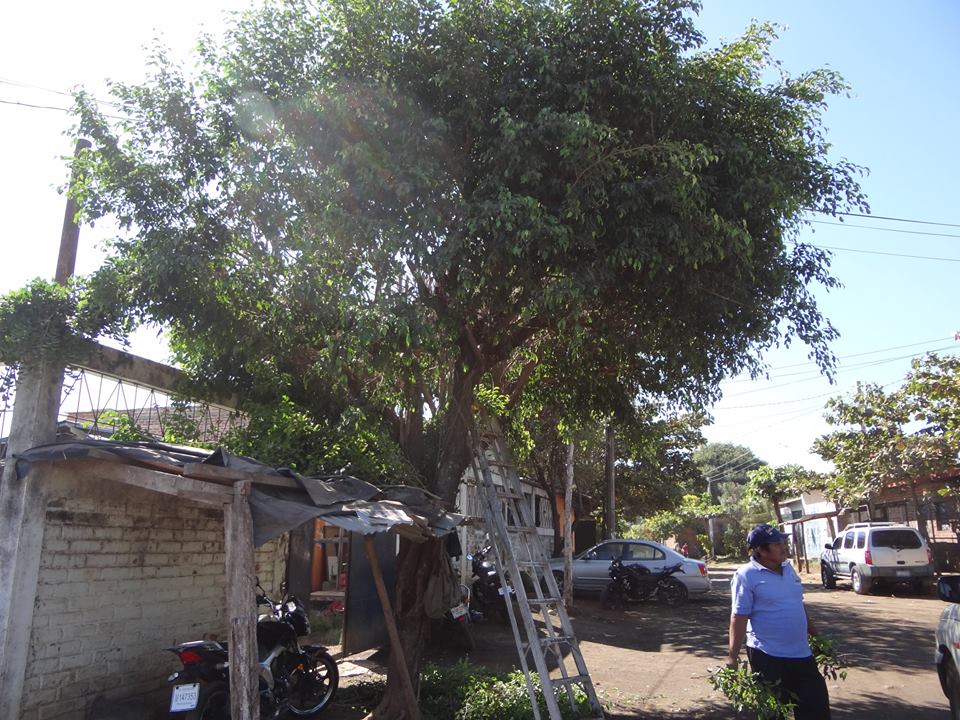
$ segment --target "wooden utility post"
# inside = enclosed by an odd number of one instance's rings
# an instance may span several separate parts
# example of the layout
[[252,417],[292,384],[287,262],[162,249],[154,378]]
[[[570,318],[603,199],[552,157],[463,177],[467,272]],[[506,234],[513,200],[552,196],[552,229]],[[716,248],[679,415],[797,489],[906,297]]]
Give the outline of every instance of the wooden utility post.
[[[47,497],[44,488],[17,475],[15,458],[26,449],[55,441],[64,370],[63,357],[55,357],[22,364],[20,368],[6,453],[6,461],[0,481],[0,718],[19,718],[36,586],[39,571]],[[78,206],[71,198],[67,200],[55,280],[65,285],[75,266],[79,228],[75,221]],[[91,145],[88,140],[78,140],[76,147],[77,154]]]
[[[64,285],[74,273],[78,248],[79,226],[75,221],[79,208],[75,200],[68,193],[63,223],[55,279],[57,283]],[[90,140],[80,139],[76,142],[74,157],[77,158],[81,152],[91,147]]]
[[616,503],[615,480],[615,457],[616,449],[614,429],[612,424],[607,424],[606,429],[605,470],[605,478],[604,523],[604,539],[614,539],[616,535]]
[[564,605],[569,609],[573,604],[573,542],[572,523],[573,519],[572,496],[574,473],[573,463],[574,457],[574,445],[571,441],[567,446],[564,491],[563,544],[564,569],[563,598]]
[[255,565],[253,523],[249,500],[251,489],[251,481],[241,481],[234,484],[233,500],[224,506],[225,558],[226,573],[225,588],[228,626],[230,667],[229,672],[231,718],[238,720],[259,720],[259,713],[256,627],[257,611],[255,597]]

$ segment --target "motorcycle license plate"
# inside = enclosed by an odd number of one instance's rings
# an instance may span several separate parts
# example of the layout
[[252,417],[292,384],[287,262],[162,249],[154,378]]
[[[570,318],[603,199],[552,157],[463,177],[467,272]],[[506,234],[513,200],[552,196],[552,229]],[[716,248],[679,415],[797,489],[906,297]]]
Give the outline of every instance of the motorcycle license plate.
[[199,682],[193,684],[181,685],[173,687],[173,693],[171,699],[170,712],[178,712],[187,711],[195,709],[198,703],[199,695]]
[[457,619],[463,616],[467,613],[467,608],[463,603],[452,608],[450,611],[454,619]]

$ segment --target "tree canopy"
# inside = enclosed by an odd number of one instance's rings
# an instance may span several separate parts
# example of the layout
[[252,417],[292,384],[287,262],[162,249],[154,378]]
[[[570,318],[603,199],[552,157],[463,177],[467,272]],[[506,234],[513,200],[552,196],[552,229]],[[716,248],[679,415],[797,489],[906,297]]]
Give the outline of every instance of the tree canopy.
[[239,15],[221,37],[203,39],[193,73],[177,66],[158,50],[145,83],[113,86],[119,120],[101,113],[93,97],[79,96],[80,129],[96,143],[76,161],[79,178],[72,188],[90,222],[110,215],[120,223],[102,279],[122,280],[131,310],[169,326],[178,359],[195,376],[230,385],[253,405],[283,398],[312,419],[338,427],[345,413],[386,429],[411,469],[449,500],[466,462],[466,425],[476,387],[484,378],[521,387],[533,367],[560,345],[580,361],[563,369],[565,381],[587,383],[600,367],[610,389],[628,398],[644,392],[694,404],[711,398],[725,373],[760,370],[763,350],[795,338],[804,341],[822,368],[830,368],[832,328],[816,308],[810,284],[834,285],[824,251],[794,241],[805,212],[864,208],[854,165],[830,159],[821,117],[828,96],[846,88],[828,69],[767,80],[773,30],[760,24],[717,50],[702,51],[690,0],[527,2],[396,0],[379,4],[288,0]]
[[859,384],[852,396],[831,399],[827,405],[826,421],[838,429],[818,438],[813,447],[823,459],[833,462],[836,471],[826,484],[827,493],[839,506],[856,507],[868,501],[888,483],[909,482],[957,467],[960,454],[960,437],[957,420],[960,416],[960,357],[931,355],[913,361],[911,371],[900,388],[891,391],[874,384]]

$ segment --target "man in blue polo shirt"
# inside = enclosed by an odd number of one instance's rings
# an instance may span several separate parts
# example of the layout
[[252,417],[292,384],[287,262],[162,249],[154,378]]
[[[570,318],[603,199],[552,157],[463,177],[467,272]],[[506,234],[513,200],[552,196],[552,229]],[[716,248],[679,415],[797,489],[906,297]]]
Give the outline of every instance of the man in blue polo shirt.
[[803,604],[803,590],[800,578],[787,560],[786,536],[770,525],[762,524],[753,528],[747,536],[747,542],[752,554],[750,562],[739,568],[731,582],[732,609],[729,631],[729,647],[728,666],[736,668],[741,648],[746,640],[747,654],[752,670],[771,682],[779,683],[785,692],[785,698],[796,703],[794,714],[795,720],[830,720],[829,699],[826,684],[816,665],[808,640],[815,632]]

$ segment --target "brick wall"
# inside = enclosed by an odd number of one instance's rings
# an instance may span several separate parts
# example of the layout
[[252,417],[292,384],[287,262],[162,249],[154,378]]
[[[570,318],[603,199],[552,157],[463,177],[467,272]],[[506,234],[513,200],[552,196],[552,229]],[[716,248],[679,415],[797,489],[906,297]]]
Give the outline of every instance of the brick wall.
[[[175,656],[163,649],[188,640],[224,638],[224,559],[222,511],[175,498],[113,486],[113,496],[57,499],[48,505],[43,548],[22,705],[22,720],[82,720],[93,699],[101,694],[112,700],[144,697],[146,706],[163,718],[168,695],[166,676],[180,665]],[[257,550],[257,573],[267,591],[277,595],[284,566],[286,542],[274,541]]]

